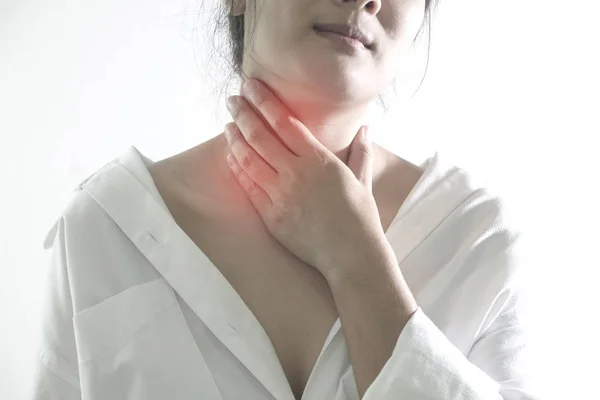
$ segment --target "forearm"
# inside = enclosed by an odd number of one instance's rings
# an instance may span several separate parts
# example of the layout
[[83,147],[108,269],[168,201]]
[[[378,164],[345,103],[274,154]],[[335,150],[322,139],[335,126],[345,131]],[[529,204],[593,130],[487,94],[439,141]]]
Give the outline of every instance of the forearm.
[[326,277],[333,295],[337,307],[349,350],[360,399],[378,375],[391,355],[402,329],[416,310],[417,305],[399,269],[395,255],[387,242],[379,250],[371,251],[372,256],[362,256],[350,265],[346,265],[341,272]]

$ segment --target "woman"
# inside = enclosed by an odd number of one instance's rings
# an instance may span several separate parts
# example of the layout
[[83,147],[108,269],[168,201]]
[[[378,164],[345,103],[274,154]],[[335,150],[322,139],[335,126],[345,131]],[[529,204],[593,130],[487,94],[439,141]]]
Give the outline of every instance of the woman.
[[508,226],[503,201],[478,184],[466,171],[446,163],[437,153],[417,167],[369,141],[360,124],[369,104],[390,81],[402,55],[416,37],[434,7],[429,0],[322,0],[266,1],[236,0],[227,6],[236,67],[246,84],[229,107],[233,120],[220,135],[185,152],[155,163],[133,147],[85,180],[48,235],[45,248],[53,248],[34,394],[34,399],[339,399],[535,399],[538,395],[527,372],[528,349],[522,317],[523,299],[519,234]]

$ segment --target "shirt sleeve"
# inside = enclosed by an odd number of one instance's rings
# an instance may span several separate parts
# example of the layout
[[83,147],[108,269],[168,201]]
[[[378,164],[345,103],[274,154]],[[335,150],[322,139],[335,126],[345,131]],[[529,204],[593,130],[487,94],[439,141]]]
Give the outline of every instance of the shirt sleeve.
[[32,400],[81,400],[76,346],[72,319],[73,311],[66,259],[64,228],[64,221],[62,217],[53,228],[55,235],[54,239],[45,244],[51,244],[50,261],[47,266],[45,278],[36,355],[33,367],[34,373],[30,390]]
[[533,371],[528,363],[532,357],[526,336],[527,330],[522,318],[519,295],[515,292],[511,292],[508,297],[504,296],[505,304],[488,328],[479,336],[466,356],[461,352],[427,316],[419,306],[400,334],[392,354],[376,378],[363,396],[363,400],[396,400],[405,399],[418,400],[433,399],[474,400],[484,399],[505,400],[532,400],[541,398],[539,390],[534,388]]

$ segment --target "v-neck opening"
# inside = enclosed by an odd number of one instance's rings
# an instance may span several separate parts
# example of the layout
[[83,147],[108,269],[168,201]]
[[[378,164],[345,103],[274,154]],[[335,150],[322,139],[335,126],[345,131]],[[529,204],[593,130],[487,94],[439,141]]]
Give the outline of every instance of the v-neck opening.
[[[143,185],[149,190],[156,201],[165,211],[170,219],[171,229],[176,229],[179,235],[187,238],[188,243],[193,244],[194,250],[200,258],[206,261],[206,267],[212,269],[215,274],[220,275],[220,281],[228,286],[228,291],[237,297],[236,302],[242,306],[246,314],[252,317],[252,323],[263,332],[270,349],[276,354],[274,346],[262,325],[237,291],[208,256],[204,252],[200,247],[196,245],[177,223],[159,192],[153,179],[147,168],[155,162],[145,156],[132,145],[129,151],[134,151],[139,161],[143,162]],[[411,202],[428,175],[432,166],[438,158],[437,151],[433,156],[427,159],[421,165],[422,173],[418,180],[400,206],[385,232],[385,236],[389,239],[390,234],[400,222],[404,218],[413,210],[414,206]],[[328,333],[310,373],[301,396],[301,400],[306,400],[312,391],[311,387],[324,355],[333,339],[337,336],[341,328],[341,320],[338,315]],[[281,372],[286,378],[288,388],[292,394],[290,382],[285,375],[281,361],[278,359]],[[243,338],[247,329],[241,330],[235,325],[232,325],[239,336]],[[140,179],[139,174],[132,174],[135,178]],[[235,322],[228,319],[229,323]],[[131,173],[133,172],[126,168]]]

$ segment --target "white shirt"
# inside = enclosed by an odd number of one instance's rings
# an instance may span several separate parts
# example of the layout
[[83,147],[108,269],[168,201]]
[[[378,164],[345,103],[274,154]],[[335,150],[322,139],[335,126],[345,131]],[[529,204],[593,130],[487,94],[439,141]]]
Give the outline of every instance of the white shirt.
[[[146,166],[153,162],[132,146],[122,155],[101,168],[77,187],[75,194],[48,234],[44,246],[52,255],[48,271],[37,370],[32,390],[34,399],[89,400],[143,399],[286,400],[295,399],[273,346],[259,322],[229,282],[175,222],[155,186]],[[364,400],[487,399],[533,399],[539,397],[528,375],[529,348],[522,311],[524,290],[520,280],[522,263],[519,233],[509,226],[502,199],[476,183],[474,178],[461,168],[447,164],[438,151],[421,165],[425,170],[385,233],[395,252],[402,273],[419,307],[399,336],[393,353],[365,394]],[[341,322],[338,318],[326,339],[303,394],[302,400],[358,400],[358,393]]]

